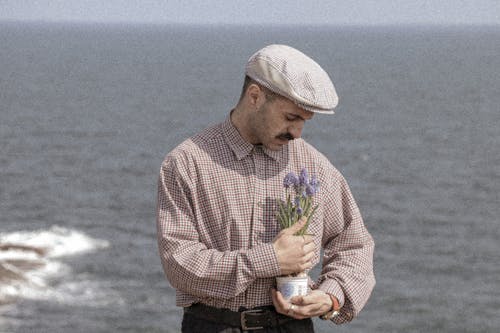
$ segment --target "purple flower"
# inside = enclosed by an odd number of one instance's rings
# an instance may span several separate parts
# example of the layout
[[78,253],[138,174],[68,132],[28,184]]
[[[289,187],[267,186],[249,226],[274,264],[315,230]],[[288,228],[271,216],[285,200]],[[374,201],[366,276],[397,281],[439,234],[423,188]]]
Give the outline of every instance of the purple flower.
[[316,192],[316,188],[310,184],[306,185],[306,195],[309,196],[313,196]]
[[283,182],[283,186],[286,188],[289,188],[290,186],[294,186],[298,185],[299,181],[299,180],[295,173],[293,172],[289,172],[285,177]]
[[320,184],[316,176],[313,175],[310,180],[308,185],[306,185],[306,192],[308,196],[312,196],[318,192],[319,190],[319,186]]
[[307,230],[309,221],[314,214],[319,205],[313,206],[313,197],[317,192],[319,188],[319,180],[313,175],[310,179],[306,168],[303,168],[300,172],[298,177],[293,171],[288,173],[283,180],[283,186],[288,190],[291,186],[293,193],[287,193],[286,200],[282,200],[278,202],[278,206],[277,218],[283,229],[288,228],[297,222],[301,217],[305,216],[309,219],[306,224],[297,234],[302,236]]
[[308,169],[304,168],[300,171],[299,180],[299,185],[307,185],[308,183],[308,175],[307,170]]
[[319,181],[318,181],[316,176],[314,175],[313,175],[310,180],[309,184],[314,187],[317,188],[319,185]]

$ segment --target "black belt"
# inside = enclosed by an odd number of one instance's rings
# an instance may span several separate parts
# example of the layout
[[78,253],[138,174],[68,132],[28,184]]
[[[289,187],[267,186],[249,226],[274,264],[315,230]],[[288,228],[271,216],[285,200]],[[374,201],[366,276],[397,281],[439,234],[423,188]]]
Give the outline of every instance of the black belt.
[[245,330],[253,330],[262,329],[266,327],[276,327],[296,319],[277,313],[274,308],[270,306],[266,307],[261,307],[237,312],[226,309],[221,309],[198,303],[184,309],[184,313],[193,315],[194,316],[208,321],[220,323],[233,327],[239,327]]

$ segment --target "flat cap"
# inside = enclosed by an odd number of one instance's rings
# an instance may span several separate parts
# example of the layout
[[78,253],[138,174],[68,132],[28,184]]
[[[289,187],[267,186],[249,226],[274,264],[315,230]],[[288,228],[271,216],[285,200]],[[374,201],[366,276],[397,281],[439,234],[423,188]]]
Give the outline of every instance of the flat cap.
[[338,97],[334,86],[328,74],[322,69],[320,65],[303,53],[289,46],[274,44],[263,48],[251,56],[246,65],[245,74],[260,84],[274,92],[289,99],[302,108],[306,110],[318,113],[333,114],[333,109],[338,105]]

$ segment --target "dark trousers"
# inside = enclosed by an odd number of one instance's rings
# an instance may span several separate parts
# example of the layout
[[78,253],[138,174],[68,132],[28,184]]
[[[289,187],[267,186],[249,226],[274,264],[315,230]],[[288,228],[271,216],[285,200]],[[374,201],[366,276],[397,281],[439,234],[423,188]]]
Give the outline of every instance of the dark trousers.
[[217,323],[196,317],[186,312],[183,317],[182,326],[182,333],[240,333],[244,332],[255,333],[314,333],[313,323],[311,319],[297,320],[291,320],[277,327],[270,327],[258,330],[244,331],[241,328],[228,326],[224,324]]

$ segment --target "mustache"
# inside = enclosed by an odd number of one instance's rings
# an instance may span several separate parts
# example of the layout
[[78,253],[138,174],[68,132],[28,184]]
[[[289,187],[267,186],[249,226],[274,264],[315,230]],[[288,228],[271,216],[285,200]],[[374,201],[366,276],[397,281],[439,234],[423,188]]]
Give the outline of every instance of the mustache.
[[277,138],[287,140],[289,141],[294,139],[294,137],[289,133],[283,133],[279,135],[278,134]]

